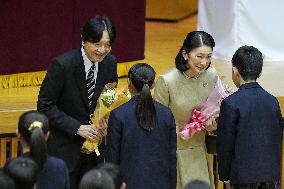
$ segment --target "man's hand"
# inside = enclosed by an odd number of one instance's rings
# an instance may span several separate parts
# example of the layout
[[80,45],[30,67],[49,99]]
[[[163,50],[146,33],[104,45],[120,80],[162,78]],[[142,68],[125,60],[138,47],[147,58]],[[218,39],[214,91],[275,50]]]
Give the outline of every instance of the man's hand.
[[102,139],[103,135],[102,132],[101,132],[99,127],[95,128],[90,125],[81,125],[77,132],[77,134],[84,138],[89,140],[93,142],[98,142]]

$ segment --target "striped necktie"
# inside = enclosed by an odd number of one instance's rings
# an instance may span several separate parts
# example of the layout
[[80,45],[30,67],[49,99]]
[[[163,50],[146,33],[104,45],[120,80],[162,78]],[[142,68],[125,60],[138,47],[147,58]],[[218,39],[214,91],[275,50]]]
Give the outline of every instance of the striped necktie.
[[94,75],[95,69],[95,65],[93,64],[89,70],[87,77],[86,83],[87,83],[88,98],[89,102],[89,106],[91,106],[92,102],[92,98],[94,94],[95,86],[96,80],[95,82]]

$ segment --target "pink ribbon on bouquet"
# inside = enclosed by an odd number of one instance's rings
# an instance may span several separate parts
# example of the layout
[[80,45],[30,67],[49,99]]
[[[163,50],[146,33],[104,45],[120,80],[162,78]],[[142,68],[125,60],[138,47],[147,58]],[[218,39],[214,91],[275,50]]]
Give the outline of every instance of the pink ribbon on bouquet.
[[195,109],[194,109],[192,113],[191,122],[187,124],[183,127],[179,129],[179,135],[185,140],[189,139],[196,133],[201,131],[205,129],[205,128],[204,124],[207,119],[203,116],[199,110]]

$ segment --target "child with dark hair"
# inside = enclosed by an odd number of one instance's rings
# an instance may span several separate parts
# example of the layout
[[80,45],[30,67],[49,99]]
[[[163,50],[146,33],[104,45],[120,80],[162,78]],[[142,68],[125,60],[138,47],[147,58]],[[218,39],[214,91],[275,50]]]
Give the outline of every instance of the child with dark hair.
[[110,175],[106,172],[103,170],[95,169],[91,169],[93,170],[88,171],[82,178],[79,185],[79,189],[115,189],[114,182]]
[[256,48],[252,46],[242,46],[234,54],[232,60],[232,80],[239,89],[234,93],[222,101],[220,110],[217,140],[217,156],[218,160],[220,180],[230,183],[233,189],[277,189],[279,186],[280,173],[281,141],[282,134],[281,125],[282,117],[279,105],[277,99],[262,88],[256,81],[262,71],[263,60],[262,53]]
[[127,184],[127,188],[143,189],[148,188],[176,189],[176,132],[174,119],[170,109],[159,103],[153,100],[150,90],[154,87],[155,71],[150,65],[144,63],[140,63],[131,67],[128,74],[128,87],[132,97],[130,101],[119,107],[111,112],[108,124],[107,146],[106,161],[114,163],[119,165],[123,175]]
[[96,167],[100,170],[102,170],[106,172],[111,176],[113,180],[115,185],[115,189],[126,189],[126,183],[124,181],[122,174],[120,170],[120,167],[118,165],[111,163],[103,163],[97,166],[99,167]]
[[6,163],[4,167],[4,171],[12,178],[16,186],[16,189],[33,189],[35,188],[38,171],[38,167],[36,163],[36,162],[29,158],[25,157],[20,157],[12,159]]
[[6,174],[4,170],[1,167],[0,169],[0,188],[3,189],[16,189],[15,183],[14,182],[12,178]]
[[54,157],[47,154],[47,148],[46,141],[49,135],[49,123],[47,117],[42,113],[35,111],[29,111],[22,114],[19,119],[17,133],[22,145],[23,153],[23,157],[29,157],[35,161],[38,165],[40,171],[38,176],[37,183],[37,189],[69,189],[69,177],[67,168],[63,160]]

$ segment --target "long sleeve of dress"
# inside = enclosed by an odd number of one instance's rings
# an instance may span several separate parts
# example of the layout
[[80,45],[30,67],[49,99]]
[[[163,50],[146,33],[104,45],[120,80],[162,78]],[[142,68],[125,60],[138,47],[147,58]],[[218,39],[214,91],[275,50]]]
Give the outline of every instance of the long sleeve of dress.
[[157,81],[156,83],[154,95],[154,99],[164,105],[168,107],[169,107],[170,99],[168,88],[164,79],[162,76],[160,76]]

